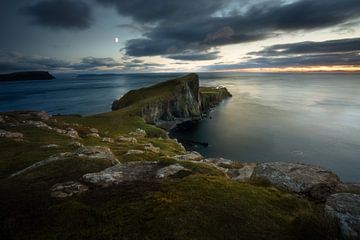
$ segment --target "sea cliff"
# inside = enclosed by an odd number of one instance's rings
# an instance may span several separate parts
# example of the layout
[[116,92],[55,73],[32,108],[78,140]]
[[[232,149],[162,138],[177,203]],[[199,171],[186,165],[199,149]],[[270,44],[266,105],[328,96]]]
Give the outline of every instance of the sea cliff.
[[183,77],[171,80],[145,88],[130,91],[121,98],[113,102],[112,107],[113,110],[117,110],[127,108],[132,106],[136,106],[139,115],[147,122],[164,128],[168,130],[183,122],[201,119],[202,115],[206,113],[212,108],[231,95],[226,88],[218,87],[199,87],[199,78],[197,74],[190,74]]

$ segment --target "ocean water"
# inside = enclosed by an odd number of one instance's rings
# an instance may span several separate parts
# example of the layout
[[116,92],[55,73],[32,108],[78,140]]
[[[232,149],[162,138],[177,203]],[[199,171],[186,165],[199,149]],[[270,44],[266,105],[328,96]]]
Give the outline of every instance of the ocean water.
[[[195,150],[209,157],[222,157],[242,162],[266,162],[275,161],[298,162],[320,165],[334,171],[345,181],[360,182],[360,74],[312,74],[238,73],[200,73],[201,85],[224,86],[234,95],[211,112],[211,118],[202,121],[192,129],[178,133],[176,137],[188,140],[210,143],[208,147],[194,146]],[[114,76],[97,76],[80,78],[70,75],[56,75],[58,79],[51,81],[34,81],[0,82],[0,111],[23,110],[45,110],[52,114],[78,114],[87,115],[109,111],[113,100],[118,98],[129,90],[153,84],[164,80],[182,75],[178,73],[167,73],[165,74],[130,74]]]

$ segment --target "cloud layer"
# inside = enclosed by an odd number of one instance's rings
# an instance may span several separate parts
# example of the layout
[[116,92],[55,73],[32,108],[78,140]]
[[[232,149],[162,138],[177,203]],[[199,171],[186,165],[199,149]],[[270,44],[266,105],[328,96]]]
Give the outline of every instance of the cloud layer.
[[319,42],[303,42],[288,44],[282,44],[266,47],[262,50],[257,52],[252,52],[248,54],[248,60],[235,64],[220,64],[207,67],[207,70],[245,69],[248,68],[272,68],[295,67],[324,66],[337,66],[341,65],[346,66],[360,66],[360,38],[355,38],[351,39],[343,39]]
[[337,25],[358,17],[360,13],[360,0],[301,0],[289,3],[281,1],[254,1],[206,0],[194,1],[190,0],[176,1],[165,1],[158,0],[154,2],[145,0],[96,0],[104,5],[116,7],[119,14],[130,17],[137,22],[153,24],[151,28],[143,33],[143,38],[133,39],[127,42],[125,49],[126,54],[130,56],[154,56],[159,55],[176,58],[173,54],[185,54],[189,51],[207,54],[214,48],[225,45],[261,40],[287,32],[318,29]]

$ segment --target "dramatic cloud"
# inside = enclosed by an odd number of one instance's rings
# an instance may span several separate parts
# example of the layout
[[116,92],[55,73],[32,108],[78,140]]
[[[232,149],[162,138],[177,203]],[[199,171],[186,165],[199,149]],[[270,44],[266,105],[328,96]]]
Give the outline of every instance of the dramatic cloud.
[[179,60],[194,61],[200,61],[213,60],[219,58],[218,54],[220,53],[216,51],[217,52],[200,53],[194,52],[196,53],[184,53],[180,54],[168,55],[167,57],[175,60]]
[[100,3],[106,6],[115,7],[119,14],[126,16],[132,17],[136,21],[144,23],[152,23],[163,20],[170,21],[183,21],[189,18],[195,18],[203,16],[207,16],[212,13],[222,8],[226,2],[230,2],[230,0],[185,0],[179,1],[169,0],[167,1],[161,0],[96,0]]
[[73,64],[72,63],[71,68],[78,70],[85,70],[101,68],[107,68],[120,67],[123,65],[112,58],[100,58],[90,57],[86,57],[82,59],[80,63]]
[[321,42],[311,42],[311,41],[292,44],[283,44],[275,45],[268,47],[261,51],[251,53],[249,54],[264,56],[273,56],[289,54],[305,54],[328,53],[338,53],[347,52],[360,51],[360,38],[354,38],[350,39],[345,39],[333,40]]
[[64,61],[52,58],[45,57],[39,56],[28,56],[17,53],[5,52],[0,52],[0,72],[24,71],[25,70],[59,70],[68,68],[71,63]]
[[70,71],[85,70],[110,69],[116,67],[122,67],[122,64],[118,62],[111,58],[102,58],[88,57],[82,58],[80,62],[76,63],[65,61],[54,58],[38,56],[28,56],[17,53],[7,52],[0,52],[0,72],[24,71],[27,70],[49,70],[47,71],[56,70],[58,71],[63,70]]
[[93,19],[91,9],[88,4],[80,0],[73,1],[71,0],[44,0],[36,3],[23,9],[22,8],[22,12],[31,17],[33,22],[39,25],[51,28],[60,29],[78,29],[82,30],[90,27]]
[[187,51],[202,51],[207,52],[214,47],[226,45],[260,40],[287,32],[303,30],[311,30],[335,26],[360,17],[360,0],[301,0],[289,2],[279,1],[255,1],[207,0],[195,1],[191,0],[175,1],[165,1],[158,0],[154,2],[145,0],[96,0],[106,5],[115,6],[121,15],[132,17],[136,21],[144,24],[149,23],[154,27],[145,31],[142,38],[129,40],[125,47],[126,54],[130,56],[152,56],[159,55],[171,57],[175,54],[183,54]]
[[0,52],[0,73],[7,73],[17,71],[39,70],[52,71],[117,71],[121,72],[144,71],[149,71],[156,70],[164,66],[163,64],[153,63],[148,63],[138,59],[129,59],[119,62],[112,58],[83,57],[79,62],[70,62],[48,57],[36,56],[28,56],[17,53],[7,52]]
[[336,65],[347,66],[360,66],[360,38],[354,38],[352,39],[345,39],[317,42],[302,42],[290,44],[283,44],[266,47],[261,51],[249,53],[247,60],[237,64],[220,64],[206,67],[209,70],[224,70],[233,69],[256,68],[271,68],[294,67],[325,66],[332,66]]

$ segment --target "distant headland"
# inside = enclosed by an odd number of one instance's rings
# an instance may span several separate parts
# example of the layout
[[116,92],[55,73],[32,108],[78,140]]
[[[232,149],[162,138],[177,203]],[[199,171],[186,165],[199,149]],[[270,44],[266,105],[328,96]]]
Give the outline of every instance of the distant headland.
[[51,80],[56,78],[48,72],[46,71],[27,71],[25,72],[17,72],[6,74],[0,74],[0,81],[8,81],[27,80]]

